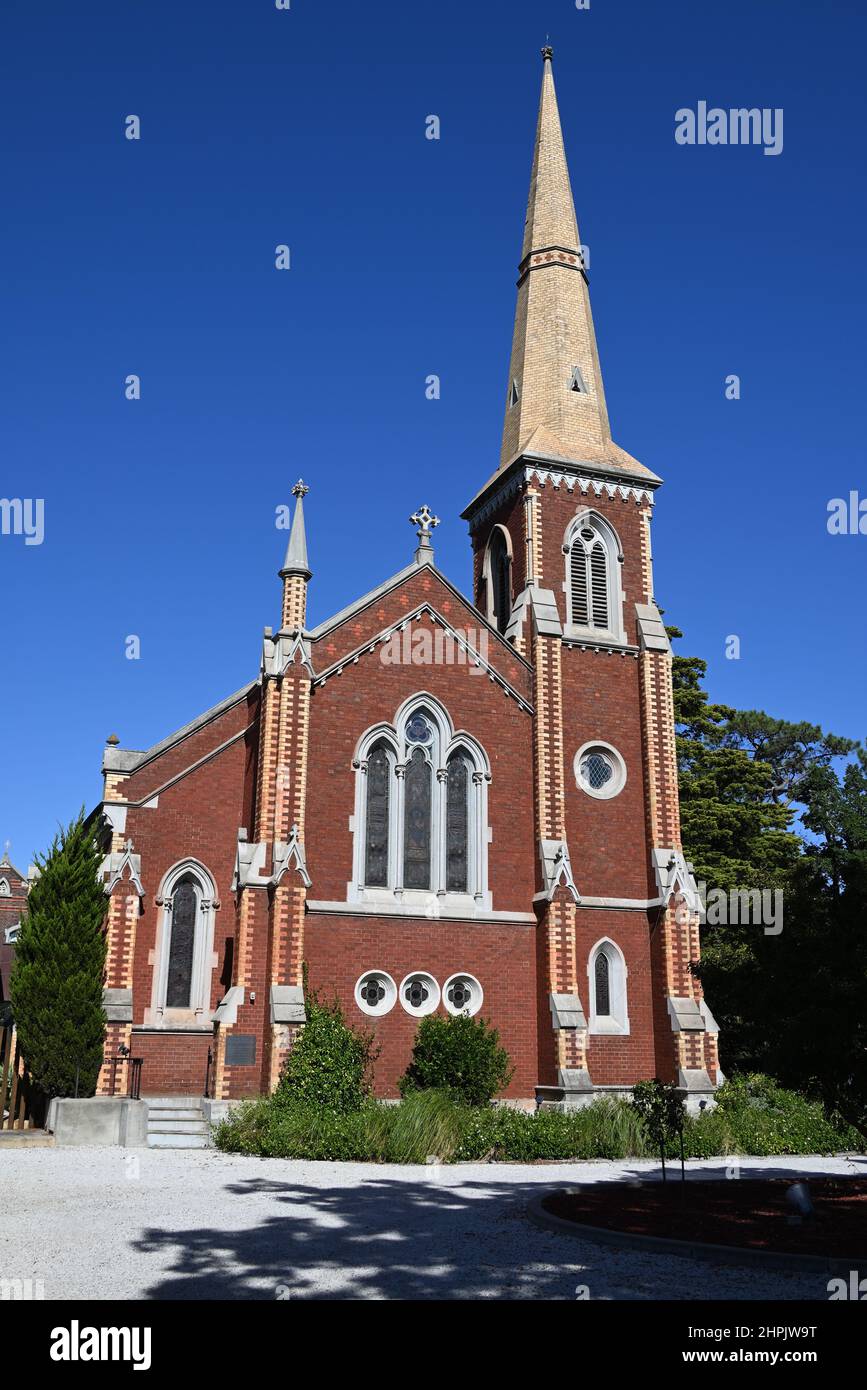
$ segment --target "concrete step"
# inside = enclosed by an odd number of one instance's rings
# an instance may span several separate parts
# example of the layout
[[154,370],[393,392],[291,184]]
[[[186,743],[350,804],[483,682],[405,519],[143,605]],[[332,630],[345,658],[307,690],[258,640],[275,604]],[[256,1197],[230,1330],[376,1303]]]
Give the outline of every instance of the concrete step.
[[206,1134],[204,1132],[195,1134],[174,1132],[170,1133],[149,1132],[147,1144],[149,1148],[203,1149],[208,1147]]
[[190,1108],[179,1108],[171,1109],[162,1107],[158,1108],[148,1107],[148,1124],[177,1121],[188,1121],[200,1123],[204,1123],[203,1113],[200,1109]]
[[181,1095],[160,1096],[154,1095],[146,1095],[142,1097],[150,1109],[192,1109],[201,1110],[202,1098],[197,1096]]
[[188,1134],[207,1134],[207,1126],[203,1119],[199,1118],[190,1119],[162,1119],[155,1122],[149,1119],[148,1128],[148,1134],[160,1133],[165,1134],[175,1133]]

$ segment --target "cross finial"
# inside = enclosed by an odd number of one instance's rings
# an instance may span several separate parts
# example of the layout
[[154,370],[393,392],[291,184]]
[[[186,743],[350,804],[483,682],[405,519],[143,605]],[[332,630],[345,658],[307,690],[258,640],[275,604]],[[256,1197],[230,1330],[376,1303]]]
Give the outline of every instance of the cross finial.
[[412,524],[418,527],[417,533],[419,544],[415,555],[416,563],[424,563],[432,560],[431,531],[440,524],[440,519],[432,514],[429,507],[426,503],[408,518]]
[[302,499],[307,495],[310,490],[308,486],[304,484],[303,479],[299,479],[293,487],[291,491],[292,495]]
[[4,848],[3,863],[10,863],[9,856],[9,852],[11,848],[11,842],[8,838],[4,844]]

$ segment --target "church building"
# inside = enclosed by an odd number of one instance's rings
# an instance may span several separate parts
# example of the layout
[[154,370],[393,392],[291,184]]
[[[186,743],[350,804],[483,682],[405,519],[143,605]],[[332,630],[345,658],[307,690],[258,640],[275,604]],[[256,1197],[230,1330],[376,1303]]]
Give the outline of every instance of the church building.
[[[463,512],[474,550],[471,599],[436,566],[430,506],[415,510],[416,545],[406,566],[314,628],[307,625],[307,593],[312,577],[303,520],[307,486],[297,482],[278,629],[264,628],[260,671],[247,685],[144,752],[108,743],[103,758],[106,849],[108,1054],[143,1058],[142,1092],[230,1099],[270,1091],[305,1021],[305,988],[340,1002],[348,1022],[377,1036],[376,1094],[394,1098],[421,1018],[432,1012],[481,1016],[495,1024],[515,1069],[506,1098],[574,1106],[656,1076],[679,1084],[692,1108],[711,1098],[719,1079],[716,1027],[692,968],[699,957],[699,899],[681,848],[670,648],[654,595],[650,524],[660,478],[613,442],[555,93],[551,50],[546,48],[505,403],[502,456]],[[99,1093],[128,1088],[126,1060],[103,1069]]]

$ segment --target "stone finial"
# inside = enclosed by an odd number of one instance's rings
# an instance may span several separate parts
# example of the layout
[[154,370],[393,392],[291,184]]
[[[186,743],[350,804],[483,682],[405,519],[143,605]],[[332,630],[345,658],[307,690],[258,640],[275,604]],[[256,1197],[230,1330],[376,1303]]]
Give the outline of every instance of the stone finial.
[[553,47],[549,45],[545,45],[541,50],[543,61],[552,61],[553,57]]
[[304,484],[303,479],[299,479],[293,487],[291,491],[293,496],[301,498],[305,497],[308,494],[310,490],[308,486]]
[[431,531],[440,524],[440,519],[432,514],[429,507],[426,503],[410,516],[409,522],[418,528],[417,533],[419,544],[415,554],[416,564],[431,563],[433,559],[433,549],[431,543]]
[[117,734],[111,733],[106,740],[107,746],[118,746],[120,742],[119,736]]
[[9,854],[11,847],[11,841],[7,839],[4,844],[4,851],[2,859],[0,862],[4,865],[11,865]]

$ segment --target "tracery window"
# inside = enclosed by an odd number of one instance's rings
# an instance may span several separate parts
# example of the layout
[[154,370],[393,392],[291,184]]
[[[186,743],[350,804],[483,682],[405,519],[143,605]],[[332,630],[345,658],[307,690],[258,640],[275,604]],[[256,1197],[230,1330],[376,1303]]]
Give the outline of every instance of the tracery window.
[[397,900],[422,894],[467,901],[481,908],[490,906],[487,884],[486,830],[488,765],[484,752],[470,735],[455,732],[445,710],[430,697],[418,696],[400,708],[393,724],[376,726],[361,739],[354,764],[357,773],[354,882],[350,886],[350,899]]

